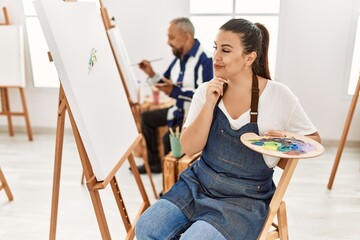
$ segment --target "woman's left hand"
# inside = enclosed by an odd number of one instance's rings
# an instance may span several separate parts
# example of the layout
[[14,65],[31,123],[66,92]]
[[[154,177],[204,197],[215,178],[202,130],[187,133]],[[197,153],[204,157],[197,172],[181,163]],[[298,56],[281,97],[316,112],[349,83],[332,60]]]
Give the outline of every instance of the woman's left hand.
[[277,137],[286,137],[286,135],[282,132],[284,131],[278,130],[270,130],[266,132],[265,131],[264,136]]

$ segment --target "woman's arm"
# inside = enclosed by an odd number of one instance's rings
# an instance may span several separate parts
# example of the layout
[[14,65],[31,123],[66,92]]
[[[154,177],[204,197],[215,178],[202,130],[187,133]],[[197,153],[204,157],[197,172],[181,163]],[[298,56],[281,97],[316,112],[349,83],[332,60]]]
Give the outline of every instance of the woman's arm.
[[183,152],[188,155],[191,156],[201,151],[204,147],[207,141],[210,128],[213,116],[214,106],[208,103],[205,103],[202,109],[197,117],[192,124],[188,127],[183,129],[181,135],[180,141],[182,146]]
[[308,137],[320,143],[321,143],[321,138],[318,132],[316,132],[309,135],[305,135]]
[[226,80],[219,78],[214,78],[208,85],[206,91],[206,99],[204,104],[200,112],[193,122],[186,128],[183,129],[180,140],[184,153],[191,156],[199,152],[203,149],[206,144],[212,121],[214,109],[216,105],[218,99],[223,93],[223,84]]

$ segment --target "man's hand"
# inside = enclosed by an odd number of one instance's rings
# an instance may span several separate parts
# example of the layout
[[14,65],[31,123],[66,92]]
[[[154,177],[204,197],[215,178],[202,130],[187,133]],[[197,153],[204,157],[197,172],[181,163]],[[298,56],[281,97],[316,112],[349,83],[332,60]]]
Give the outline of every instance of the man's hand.
[[142,60],[139,64],[140,69],[144,71],[149,77],[153,77],[155,74],[155,72],[154,72],[150,62],[147,60]]
[[171,92],[172,91],[174,86],[171,80],[168,79],[164,77],[163,79],[162,77],[163,83],[159,83],[155,84],[155,87],[159,89],[159,90],[164,92],[165,94],[169,96]]

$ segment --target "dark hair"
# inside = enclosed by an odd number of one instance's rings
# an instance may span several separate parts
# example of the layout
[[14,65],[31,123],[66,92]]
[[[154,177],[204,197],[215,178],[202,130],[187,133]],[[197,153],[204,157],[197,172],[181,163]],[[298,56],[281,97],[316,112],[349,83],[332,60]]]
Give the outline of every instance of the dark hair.
[[245,19],[231,19],[219,28],[221,30],[226,31],[230,31],[234,33],[238,33],[241,41],[244,48],[244,53],[248,54],[252,52],[256,52],[257,57],[252,65],[252,69],[255,74],[267,79],[271,79],[270,74],[268,63],[268,54],[269,38],[269,34],[265,26],[259,23],[253,23]]

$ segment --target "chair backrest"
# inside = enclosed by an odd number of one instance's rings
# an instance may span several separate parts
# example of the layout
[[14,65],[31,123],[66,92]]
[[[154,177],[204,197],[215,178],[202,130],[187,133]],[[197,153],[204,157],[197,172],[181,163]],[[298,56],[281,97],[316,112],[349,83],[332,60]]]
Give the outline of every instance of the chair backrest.
[[[277,188],[269,205],[269,210],[267,218],[265,222],[262,230],[257,240],[284,239],[288,239],[287,232],[287,225],[285,204],[282,199],[283,199],[285,193],[290,181],[296,167],[299,159],[286,159],[282,158],[279,162],[277,166],[283,170],[282,174],[277,184]],[[274,224],[274,219],[277,214],[278,218],[278,224]],[[271,226],[275,226],[275,230],[270,231]]]

